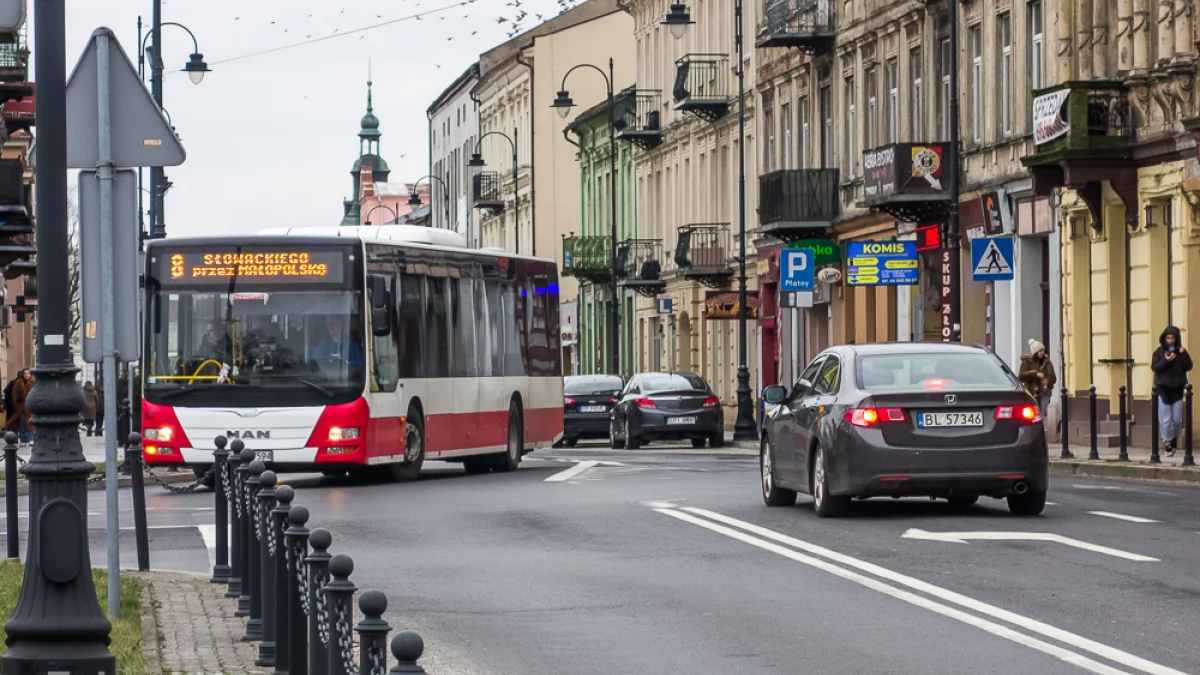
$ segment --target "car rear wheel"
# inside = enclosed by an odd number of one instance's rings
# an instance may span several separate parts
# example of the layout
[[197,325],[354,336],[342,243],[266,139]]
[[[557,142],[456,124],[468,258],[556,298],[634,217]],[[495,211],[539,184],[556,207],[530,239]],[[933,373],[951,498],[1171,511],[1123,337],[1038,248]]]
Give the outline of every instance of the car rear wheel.
[[814,510],[818,517],[826,518],[843,516],[847,513],[851,500],[843,496],[836,496],[829,494],[829,477],[825,459],[825,453],[822,447],[818,446],[814,449],[815,454],[811,482],[811,493],[813,498]]
[[1043,491],[1027,492],[1023,494],[1015,494],[1007,496],[1007,501],[1011,514],[1019,516],[1035,516],[1042,513],[1046,504],[1046,497],[1047,493]]
[[624,448],[630,450],[637,450],[642,444],[641,440],[630,430],[628,420],[626,420],[624,427]]
[[623,447],[622,441],[616,432],[616,425],[615,421],[610,421],[609,440],[611,449],[619,449]]
[[795,504],[796,498],[796,492],[782,488],[776,485],[773,474],[773,453],[767,440],[763,439],[760,449],[760,465],[762,489],[762,493],[765,504],[770,507],[791,506]]
[[691,438],[691,443],[692,447],[697,449],[705,447],[706,439],[704,438]]

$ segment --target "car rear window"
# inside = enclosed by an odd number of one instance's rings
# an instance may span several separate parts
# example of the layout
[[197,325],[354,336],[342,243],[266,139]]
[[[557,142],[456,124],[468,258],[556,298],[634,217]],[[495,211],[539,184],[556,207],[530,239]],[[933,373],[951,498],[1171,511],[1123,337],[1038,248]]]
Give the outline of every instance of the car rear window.
[[869,392],[898,393],[932,391],[969,391],[995,389],[1011,389],[1014,385],[998,358],[991,354],[981,353],[921,353],[861,355],[858,359],[858,381],[861,388]]
[[577,379],[573,378],[567,379],[564,383],[564,393],[570,395],[596,394],[618,392],[623,388],[623,381],[617,377],[609,378],[583,378]]
[[666,373],[645,374],[642,378],[642,390],[647,391],[693,390],[708,390],[707,383],[699,376],[694,374]]

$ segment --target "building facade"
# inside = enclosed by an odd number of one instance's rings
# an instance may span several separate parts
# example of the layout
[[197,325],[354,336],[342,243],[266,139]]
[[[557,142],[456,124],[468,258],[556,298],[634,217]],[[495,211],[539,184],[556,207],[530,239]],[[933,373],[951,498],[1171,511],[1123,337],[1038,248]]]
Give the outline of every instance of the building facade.
[[[0,100],[3,125],[0,129],[0,207],[4,212],[4,238],[0,259],[4,282],[0,313],[0,378],[6,385],[20,370],[34,366],[36,345],[37,269],[35,257],[35,221],[36,205],[34,188],[35,174],[29,163],[29,153],[34,141],[33,131],[36,121],[36,104],[33,86],[28,82],[28,49],[26,28],[21,27],[0,37]],[[81,335],[71,335],[72,343],[76,345]]]
[[427,178],[434,207],[431,211],[432,226],[440,228],[452,229],[465,237],[471,247],[481,247],[478,212],[470,205],[470,170],[467,164],[478,142],[480,125],[478,104],[471,93],[479,78],[479,62],[468,67],[427,109],[430,127],[430,174],[434,178]]
[[[756,49],[748,39],[742,65],[735,58],[734,3],[730,0],[703,0],[690,5],[694,22],[678,39],[662,21],[670,9],[667,0],[634,0],[629,6],[634,19],[637,59],[637,91],[646,109],[643,125],[657,126],[661,137],[635,154],[638,235],[652,251],[660,247],[661,288],[637,299],[638,370],[694,371],[702,374],[725,405],[727,426],[735,420],[738,355],[738,306],[739,154],[744,143],[747,180],[745,210],[748,260],[755,256],[753,233],[758,224],[754,206],[757,199],[754,91]],[[758,303],[754,262],[749,262],[747,362],[752,390],[760,388],[757,337]],[[739,139],[736,67],[746,68],[746,135]],[[754,27],[758,8],[746,2],[745,26]]]
[[1130,434],[1135,444],[1149,445],[1153,374],[1149,362],[1165,326],[1172,323],[1181,329],[1185,346],[1200,333],[1200,314],[1189,301],[1200,292],[1200,166],[1197,161],[1200,114],[1196,100],[1198,39],[1194,0],[1161,1],[1152,12],[1148,3],[1097,0],[1086,4],[1062,2],[1049,14],[1055,57],[1032,107],[1036,137],[1024,161],[1033,171],[1033,193],[1058,199],[1054,213],[1060,227],[1061,241],[1064,353],[1063,385],[1071,395],[1072,420],[1087,421],[1088,388],[1095,385],[1101,414],[1116,411],[1121,386],[1130,396],[1135,421]]

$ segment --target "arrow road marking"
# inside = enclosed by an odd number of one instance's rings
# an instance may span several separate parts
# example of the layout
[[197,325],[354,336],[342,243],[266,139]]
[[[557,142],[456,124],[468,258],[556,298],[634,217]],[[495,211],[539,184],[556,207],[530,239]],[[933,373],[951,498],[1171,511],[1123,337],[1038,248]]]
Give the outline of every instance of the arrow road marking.
[[1159,562],[1159,559],[1094,544],[1051,533],[1025,532],[945,532],[937,533],[913,528],[902,534],[903,538],[959,543],[966,544],[970,540],[1003,541],[1048,541],[1115,557],[1138,562]]
[[572,467],[546,478],[544,482],[562,482],[567,481],[599,465],[599,461],[582,461]]
[[1090,511],[1087,513],[1094,515],[1137,523],[1158,523],[1162,521],[1152,519],[1110,512],[1100,511]]

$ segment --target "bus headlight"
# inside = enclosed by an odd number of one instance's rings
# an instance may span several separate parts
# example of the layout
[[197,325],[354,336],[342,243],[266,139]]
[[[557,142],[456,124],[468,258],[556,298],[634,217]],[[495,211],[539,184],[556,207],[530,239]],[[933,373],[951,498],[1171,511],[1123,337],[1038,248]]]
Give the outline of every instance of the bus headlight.
[[328,440],[334,442],[357,439],[360,437],[360,427],[331,427],[329,431]]
[[166,442],[170,442],[173,437],[173,430],[168,425],[160,428],[152,428],[146,429],[144,438],[147,440]]

